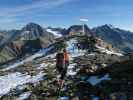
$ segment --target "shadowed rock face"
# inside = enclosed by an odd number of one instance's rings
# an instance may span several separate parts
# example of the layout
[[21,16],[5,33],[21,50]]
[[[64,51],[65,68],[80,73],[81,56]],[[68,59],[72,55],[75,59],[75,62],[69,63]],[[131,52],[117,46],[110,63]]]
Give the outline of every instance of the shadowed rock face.
[[39,25],[32,23],[27,24],[22,30],[22,31],[21,35],[22,33],[21,37],[22,37],[26,40],[30,40],[38,38],[43,35],[44,32],[42,27]]
[[22,56],[20,57],[22,57],[26,55],[27,54],[31,54],[35,52],[36,52],[43,47],[44,48],[48,46],[54,39],[54,36],[50,33],[49,33],[43,29],[40,25],[32,23],[30,23],[28,24],[20,30],[16,30],[8,31],[6,34],[10,34],[9,36],[7,35],[5,37],[5,39],[2,39],[3,37],[0,38],[0,41],[2,41],[0,45],[0,63],[2,63],[12,59],[16,59],[14,58]]
[[133,44],[132,46],[133,42],[133,38],[132,40],[133,36],[133,33],[129,31],[127,31],[117,28],[113,27],[109,25],[105,25],[98,27],[93,29],[93,30],[96,34],[97,36],[110,43],[114,46],[122,51],[126,52],[130,52],[133,51]]

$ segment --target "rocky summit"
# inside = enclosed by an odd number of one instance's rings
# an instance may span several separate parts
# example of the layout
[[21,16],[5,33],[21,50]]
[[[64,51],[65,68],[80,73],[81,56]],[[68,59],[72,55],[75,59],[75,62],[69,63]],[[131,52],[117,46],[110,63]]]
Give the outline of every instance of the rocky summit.
[[[0,69],[0,99],[3,100],[107,100],[131,100],[132,98],[132,92],[132,79],[131,81],[132,73],[132,67],[131,69],[132,63],[132,59],[129,58],[120,53],[115,50],[103,47],[97,44],[98,38],[91,36],[77,36],[69,36],[61,39],[44,49],[41,49],[37,52],[32,55],[13,63],[9,63],[8,65],[3,65],[3,68]],[[67,48],[66,48],[69,53],[70,59],[70,65],[68,66],[67,73],[64,80],[64,84],[61,89],[58,83],[60,74],[57,70],[56,65],[56,61],[55,57],[58,50],[64,46],[61,44],[65,44]],[[80,46],[76,45],[79,44]]]

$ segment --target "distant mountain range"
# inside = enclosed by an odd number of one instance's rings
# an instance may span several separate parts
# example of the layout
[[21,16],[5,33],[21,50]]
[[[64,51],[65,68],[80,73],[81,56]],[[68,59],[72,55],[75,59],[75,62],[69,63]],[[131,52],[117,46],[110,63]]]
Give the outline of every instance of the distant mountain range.
[[[86,24],[85,27],[85,33],[88,35],[93,35],[98,37],[111,44],[115,47],[113,48],[116,48],[122,51],[123,52],[133,52],[133,32],[128,31],[118,28],[113,27],[112,25],[106,25],[108,24],[101,26],[90,29]],[[66,32],[67,34],[76,33],[76,34],[78,33],[82,33],[83,27],[82,25],[74,25],[69,28],[68,29]]]
[[96,35],[109,43],[110,43],[115,47],[119,49],[124,52],[133,52],[133,32],[127,31],[122,29],[116,28],[110,25],[102,25],[104,26],[100,26],[92,29],[93,32],[97,34]]
[[[74,34],[82,34],[83,30],[83,26],[81,25],[75,25],[71,26],[67,29],[61,28],[54,28],[50,27],[44,28],[37,24],[33,23],[28,23],[30,24],[25,25],[22,29],[18,30],[0,31],[0,63],[1,63],[12,60],[17,58],[26,56],[28,53],[28,55],[38,51],[39,50],[46,47],[50,44],[52,44],[55,40],[55,39],[59,38],[63,36]],[[133,50],[133,32],[127,31],[117,28],[113,27],[110,25],[105,25],[101,26],[91,29],[86,25],[85,24],[84,29],[85,33],[88,35],[93,35],[99,37],[105,41],[113,45],[115,49],[116,48],[117,48],[123,52],[132,52]]]
[[45,48],[46,47],[54,41],[54,36],[53,34],[48,32],[43,28],[39,25],[34,23],[29,23],[20,30],[15,30],[5,31],[1,32],[0,39],[0,63],[2,63],[10,60],[15,59],[19,57],[25,56],[25,55],[34,53],[35,52],[36,52],[42,48]]

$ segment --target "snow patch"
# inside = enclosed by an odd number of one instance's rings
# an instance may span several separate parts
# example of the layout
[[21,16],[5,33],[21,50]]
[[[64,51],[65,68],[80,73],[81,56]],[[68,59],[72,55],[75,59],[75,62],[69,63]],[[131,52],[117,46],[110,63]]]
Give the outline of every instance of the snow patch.
[[76,63],[72,64],[71,63],[68,67],[67,74],[67,76],[73,76],[77,74],[77,72],[78,71],[74,70],[76,65]]
[[95,85],[99,83],[104,80],[110,80],[108,73],[107,75],[103,76],[105,77],[99,78],[97,77],[99,76],[91,76],[87,81],[93,85]]
[[54,31],[51,29],[47,29],[46,31],[51,33],[57,38],[58,38],[63,36],[61,34],[60,35],[58,31]]
[[48,63],[43,63],[39,65],[41,66],[36,69],[42,69],[48,66],[50,64]]
[[123,56],[123,54],[112,51],[108,50],[107,49],[96,45],[97,48],[102,52],[109,54],[113,54],[119,56]]
[[28,98],[31,94],[31,92],[24,92],[26,93],[21,94],[18,99],[15,100],[24,100]]
[[29,81],[29,83],[35,83],[41,81],[39,80],[43,80],[43,77],[47,74],[45,73],[40,72],[40,73],[35,76],[32,76],[27,82]]
[[50,54],[47,56],[45,57],[48,58],[55,59],[57,53],[53,53],[55,54]]
[[99,100],[99,98],[97,97],[93,97],[93,100]]
[[18,72],[15,73],[12,73],[4,76],[0,76],[0,96],[1,96],[8,93],[10,90],[15,88],[20,85],[22,85],[28,83],[35,83],[43,79],[43,76],[47,74],[41,72],[35,76],[25,75],[27,74],[22,74]]
[[69,100],[69,97],[61,97],[57,100]]
[[84,55],[85,51],[86,50],[78,50],[77,46],[74,45],[78,42],[77,41],[76,39],[72,39],[68,41],[67,42],[67,48],[66,48],[69,53],[70,53],[71,57],[71,58],[76,57],[83,55]]

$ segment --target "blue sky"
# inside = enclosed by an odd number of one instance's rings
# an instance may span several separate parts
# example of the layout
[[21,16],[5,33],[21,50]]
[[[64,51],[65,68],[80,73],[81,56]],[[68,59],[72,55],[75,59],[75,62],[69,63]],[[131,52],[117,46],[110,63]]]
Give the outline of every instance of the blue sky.
[[58,27],[67,27],[74,24],[81,24],[79,20],[81,18],[88,18],[89,21],[87,23],[89,27],[94,27],[105,24],[111,24],[117,27],[133,31],[133,0],[0,0],[0,29],[7,29],[20,28],[26,24],[30,22],[34,22],[39,24],[45,27],[49,26]]

